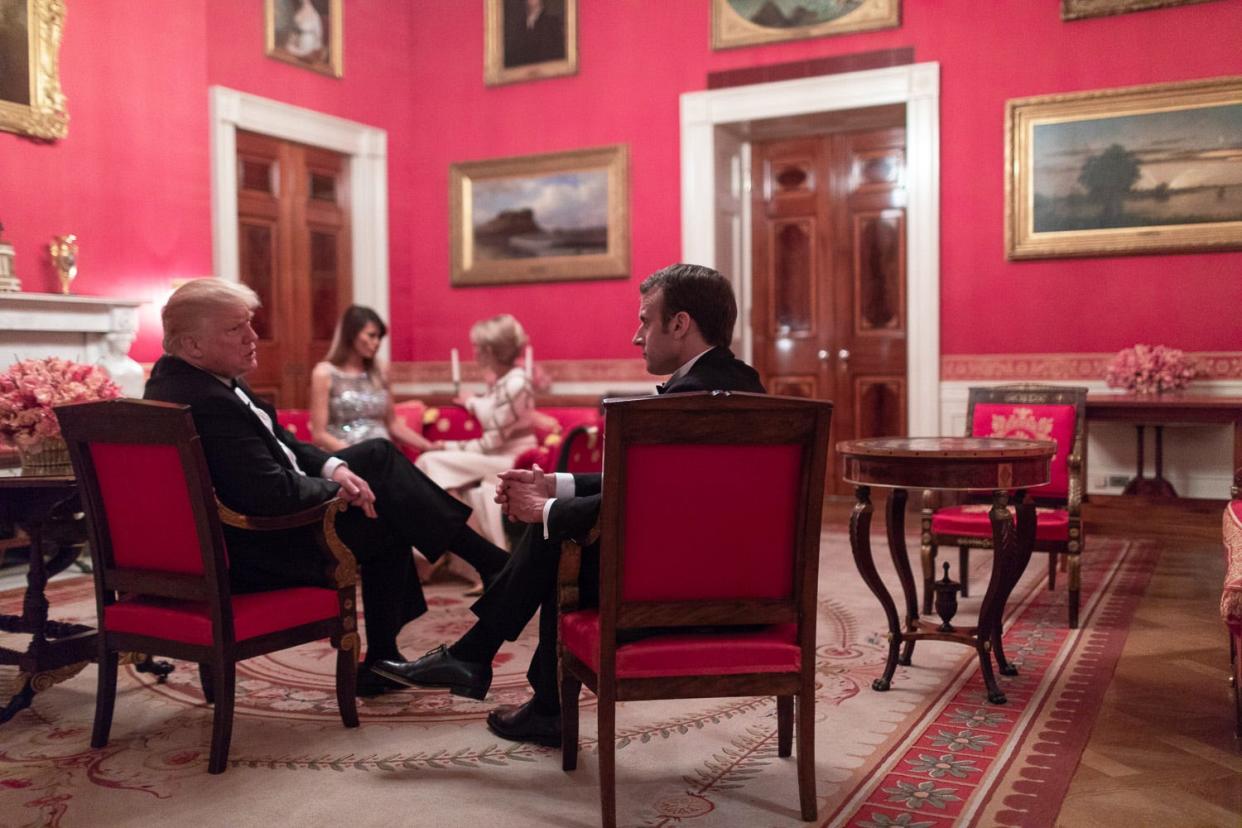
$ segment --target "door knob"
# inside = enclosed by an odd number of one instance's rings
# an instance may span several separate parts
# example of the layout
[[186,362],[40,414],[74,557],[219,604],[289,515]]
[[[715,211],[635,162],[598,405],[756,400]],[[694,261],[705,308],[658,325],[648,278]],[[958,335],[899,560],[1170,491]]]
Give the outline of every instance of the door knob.
[[827,361],[829,357],[829,350],[821,349],[817,352],[817,356],[820,361]]
[[847,349],[843,348],[838,351],[837,356],[841,362],[848,362],[852,353]]

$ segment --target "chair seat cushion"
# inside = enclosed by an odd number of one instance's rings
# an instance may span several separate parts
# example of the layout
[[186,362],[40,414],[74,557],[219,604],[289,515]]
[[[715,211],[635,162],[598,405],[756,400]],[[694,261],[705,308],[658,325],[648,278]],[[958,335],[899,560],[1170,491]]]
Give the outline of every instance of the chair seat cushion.
[[[801,662],[795,624],[771,626],[752,632],[693,633],[662,633],[621,645],[617,649],[617,678],[649,678],[684,675],[731,675],[753,673],[797,672]],[[599,612],[593,609],[567,613],[560,618],[560,639],[571,653],[593,670],[599,671]]]
[[[240,641],[308,623],[339,616],[337,590],[312,587],[296,587],[285,589],[236,595],[232,597],[235,640]],[[213,642],[212,624],[207,603],[152,597],[130,597],[105,607],[104,629],[110,632],[130,633],[194,644],[209,645]]]
[[1242,631],[1242,499],[1231,501],[1224,512],[1223,529],[1223,536],[1226,559],[1226,572],[1220,607],[1221,617],[1235,633]]
[[[931,531],[936,535],[975,537],[992,537],[992,531],[989,513],[991,506],[987,504],[968,504],[939,509],[933,514]],[[1036,541],[1068,541],[1069,516],[1067,510],[1036,507]],[[1010,506],[1010,514],[1015,514],[1014,507]]]

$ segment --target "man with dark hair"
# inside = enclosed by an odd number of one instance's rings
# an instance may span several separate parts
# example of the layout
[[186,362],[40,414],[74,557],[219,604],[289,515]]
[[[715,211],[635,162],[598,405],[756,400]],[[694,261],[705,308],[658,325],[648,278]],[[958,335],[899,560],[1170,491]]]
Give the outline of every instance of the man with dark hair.
[[[491,661],[505,640],[514,641],[539,609],[539,643],[527,674],[535,695],[523,705],[492,710],[487,719],[490,730],[504,738],[553,746],[560,745],[559,695],[557,680],[557,623],[556,578],[562,541],[570,539],[585,543],[600,514],[602,479],[600,474],[546,475],[538,468],[503,472],[497,498],[512,519],[532,524],[497,578],[472,608],[479,620],[461,639],[449,646],[442,645],[414,662],[383,661],[372,668],[381,676],[411,685],[447,687],[454,693],[482,700],[492,680]],[[632,343],[640,347],[649,373],[672,376],[655,390],[659,393],[723,390],[765,393],[757,373],[728,350],[738,310],[730,283],[717,271],[698,265],[676,264],[653,274],[641,283],[639,326]],[[584,606],[598,601],[598,543],[584,545],[580,586]]]

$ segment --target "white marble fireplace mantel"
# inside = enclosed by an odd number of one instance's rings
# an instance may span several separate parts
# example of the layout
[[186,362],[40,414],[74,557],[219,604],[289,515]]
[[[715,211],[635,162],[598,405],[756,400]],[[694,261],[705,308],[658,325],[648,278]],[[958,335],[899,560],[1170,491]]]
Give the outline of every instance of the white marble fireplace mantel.
[[19,360],[55,356],[90,364],[100,364],[108,370],[127,396],[141,396],[143,381],[142,367],[127,355],[138,331],[138,308],[144,301],[117,298],[15,292],[0,294],[0,370]]

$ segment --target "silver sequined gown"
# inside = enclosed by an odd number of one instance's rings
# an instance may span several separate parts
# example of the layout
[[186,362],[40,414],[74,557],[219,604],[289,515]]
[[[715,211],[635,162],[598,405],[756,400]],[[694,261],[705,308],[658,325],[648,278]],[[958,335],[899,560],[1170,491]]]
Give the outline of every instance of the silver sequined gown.
[[327,429],[330,434],[350,445],[371,438],[392,439],[385,424],[389,401],[389,392],[375,379],[366,374],[347,374],[332,365],[331,383],[329,392]]

